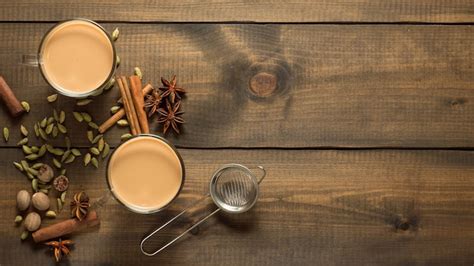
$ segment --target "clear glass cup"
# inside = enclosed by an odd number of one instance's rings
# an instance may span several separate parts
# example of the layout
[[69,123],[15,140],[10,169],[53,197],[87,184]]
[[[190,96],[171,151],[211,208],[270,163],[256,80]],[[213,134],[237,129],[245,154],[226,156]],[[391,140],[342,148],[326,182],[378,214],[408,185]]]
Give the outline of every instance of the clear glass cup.
[[[82,18],[75,18],[77,19],[66,20],[58,23],[50,29],[47,32],[43,37],[40,43],[37,54],[23,55],[22,59],[22,63],[29,66],[39,67],[41,73],[46,82],[52,87],[59,93],[66,96],[74,98],[85,98],[89,96],[94,96],[99,95],[108,84],[113,77],[115,73],[117,60],[117,56],[115,46],[111,36],[102,26],[95,22],[91,20]],[[47,40],[50,34],[53,33],[56,28],[61,27],[65,23],[70,23],[76,21],[85,22],[95,27],[104,33],[108,40],[112,48],[113,63],[110,67],[110,71],[107,77],[104,82],[95,88],[85,92],[78,92],[64,88],[57,84],[53,82],[49,79],[44,66],[43,61],[43,55],[45,40]]]
[[[136,213],[143,214],[148,214],[155,213],[167,208],[179,195],[184,185],[185,181],[185,169],[183,160],[176,148],[168,141],[162,137],[152,134],[139,134],[120,144],[111,154],[108,159],[106,170],[106,181],[109,189],[107,195],[103,198],[98,201],[107,201],[111,196],[119,202],[129,210]],[[119,150],[120,146],[125,145],[130,141],[137,138],[143,138],[145,137],[150,137],[155,138],[159,140],[171,149],[178,159],[180,164],[181,176],[181,180],[180,185],[178,190],[172,199],[163,206],[158,208],[150,209],[146,209],[138,208],[128,203],[122,199],[121,195],[118,195],[111,182],[110,171],[110,165],[113,157],[116,151]],[[104,202],[98,204],[103,206]]]

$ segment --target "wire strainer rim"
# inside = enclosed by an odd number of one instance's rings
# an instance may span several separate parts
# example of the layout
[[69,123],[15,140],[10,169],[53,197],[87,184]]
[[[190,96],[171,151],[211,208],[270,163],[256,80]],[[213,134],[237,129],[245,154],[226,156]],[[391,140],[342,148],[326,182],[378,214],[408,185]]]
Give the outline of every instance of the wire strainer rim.
[[[222,165],[222,166],[213,173],[211,180],[209,183],[209,191],[212,199],[214,203],[220,209],[225,212],[230,213],[242,213],[247,211],[253,207],[257,201],[259,196],[259,184],[255,176],[251,170],[247,167],[241,164],[233,163]],[[240,206],[236,209],[238,210],[230,209],[225,205],[230,205],[223,202],[217,194],[216,188],[217,186],[216,184],[221,173],[225,170],[230,168],[237,168],[242,170],[250,177],[255,189],[255,195],[253,199],[248,203],[243,206]]]

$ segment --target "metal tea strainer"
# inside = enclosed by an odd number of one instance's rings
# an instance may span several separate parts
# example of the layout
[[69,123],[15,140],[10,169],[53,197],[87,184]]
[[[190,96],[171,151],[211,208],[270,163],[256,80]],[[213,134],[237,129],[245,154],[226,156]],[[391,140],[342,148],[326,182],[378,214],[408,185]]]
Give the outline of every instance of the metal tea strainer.
[[[209,193],[207,194],[147,236],[141,241],[140,246],[142,253],[148,256],[153,256],[160,252],[175,242],[187,233],[202,223],[207,219],[216,213],[222,210],[228,213],[243,213],[253,207],[257,200],[259,192],[259,184],[266,175],[265,169],[261,166],[255,167],[261,171],[261,176],[259,181],[251,170],[245,166],[238,164],[226,164],[213,173],[209,187]],[[194,224],[168,243],[152,253],[146,252],[143,247],[145,242],[151,237],[160,231],[196,205],[209,197],[210,196],[218,208]]]

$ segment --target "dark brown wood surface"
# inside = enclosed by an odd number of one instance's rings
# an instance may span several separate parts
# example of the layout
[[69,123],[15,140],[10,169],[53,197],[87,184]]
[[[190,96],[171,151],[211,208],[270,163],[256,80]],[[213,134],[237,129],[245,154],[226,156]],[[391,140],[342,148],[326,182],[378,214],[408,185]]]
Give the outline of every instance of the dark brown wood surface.
[[[186,167],[186,181],[182,194],[169,209],[154,215],[134,215],[112,199],[99,212],[102,222],[100,227],[70,236],[77,244],[64,264],[79,265],[454,265],[472,265],[474,261],[474,56],[473,1],[404,1],[303,1],[264,3],[253,1],[58,1],[5,1],[0,2],[0,71],[20,99],[30,102],[33,111],[18,120],[11,119],[4,108],[0,108],[0,128],[10,127],[11,139],[6,143],[0,138],[0,265],[54,265],[48,248],[18,239],[23,228],[13,223],[16,214],[15,195],[19,189],[30,189],[30,181],[11,164],[23,158],[22,150],[14,145],[20,139],[19,126],[24,123],[31,132],[33,123],[52,113],[53,108],[68,111],[67,125],[74,147],[88,147],[85,125],[76,122],[70,112],[74,110],[89,111],[97,123],[104,121],[119,95],[117,88],[98,97],[87,107],[76,107],[73,100],[61,96],[56,104],[48,104],[45,98],[54,91],[44,82],[37,68],[22,64],[22,56],[36,51],[42,36],[56,21],[77,17],[96,19],[109,31],[120,27],[121,35],[116,44],[122,63],[117,73],[130,74],[136,65],[142,69],[145,81],[157,86],[161,76],[178,75],[178,83],[189,91],[184,101],[185,119],[184,134],[166,137],[179,148]],[[220,165],[231,162],[265,166],[269,173],[261,186],[261,197],[252,211],[239,215],[219,214],[160,255],[151,258],[141,255],[138,244],[143,237],[206,192],[210,176]],[[105,161],[101,161],[99,169],[84,168],[78,160],[67,168],[71,183],[68,200],[73,192],[86,190],[94,201],[106,194]],[[151,244],[155,247],[214,207],[209,202]],[[126,129],[115,127],[106,134],[106,140],[116,147]],[[43,226],[68,217],[68,207],[54,220],[45,219]],[[152,132],[159,130],[153,121]],[[32,143],[41,143],[32,136]]]

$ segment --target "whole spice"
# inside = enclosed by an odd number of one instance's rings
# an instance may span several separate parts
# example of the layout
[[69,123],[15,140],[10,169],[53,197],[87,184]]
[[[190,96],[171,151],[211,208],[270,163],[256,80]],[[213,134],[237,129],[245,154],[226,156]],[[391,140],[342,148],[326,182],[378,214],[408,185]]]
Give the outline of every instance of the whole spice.
[[119,37],[120,32],[118,28],[115,28],[113,32],[112,33],[112,39],[114,42],[117,41],[117,40]]
[[24,137],[27,137],[28,136],[28,132],[27,128],[23,125],[20,125],[20,131]]
[[57,100],[58,96],[57,94],[53,94],[49,96],[48,95],[47,100],[50,104],[51,103],[55,102]]
[[52,168],[48,165],[47,164],[43,164],[38,170],[38,176],[37,174],[38,179],[42,181],[43,183],[47,183],[51,181],[52,180],[54,176],[54,172]]
[[117,120],[117,124],[120,126],[129,126],[129,124],[127,120],[126,119],[122,119],[118,121]]
[[51,210],[50,210],[46,212],[45,215],[46,217],[51,218],[56,218],[57,215],[56,212],[55,212]]
[[15,223],[18,224],[22,222],[23,221],[23,217],[21,215],[17,215],[15,218]]
[[144,107],[148,109],[148,117],[150,117],[155,113],[157,112],[161,103],[163,98],[161,93],[158,90],[154,89],[153,89],[151,93],[147,95],[146,96]]
[[62,192],[67,190],[69,183],[69,181],[67,177],[63,175],[59,175],[61,176],[56,177],[53,182],[53,186],[58,192]]
[[163,87],[158,88],[163,91],[162,96],[164,98],[168,96],[172,104],[173,103],[174,103],[176,98],[181,99],[181,98],[180,94],[184,94],[185,93],[185,89],[176,86],[177,81],[176,80],[176,75],[174,75],[170,81],[167,80],[162,77],[161,80]]
[[92,99],[81,99],[83,100],[78,100],[76,103],[77,106],[83,106],[87,105],[92,102]]
[[167,104],[167,110],[160,108],[158,111],[159,115],[160,113],[160,117],[158,120],[159,123],[163,123],[163,133],[166,134],[168,129],[170,125],[176,133],[180,133],[178,126],[178,124],[180,124],[184,123],[183,117],[179,117],[185,112],[181,111],[178,111],[180,107],[180,101],[179,101],[175,103],[173,107],[171,105],[168,101]]
[[79,113],[77,112],[73,112],[73,115],[75,119],[79,122],[82,122],[84,120],[83,116]]
[[48,196],[45,193],[41,192],[36,192],[32,197],[32,204],[37,210],[42,211],[49,209],[50,205],[50,201]]
[[20,190],[17,194],[17,207],[19,211],[24,211],[28,209],[30,205],[31,199],[30,193],[28,191],[24,190]]
[[35,212],[30,212],[26,217],[24,223],[25,228],[29,231],[31,232],[35,231],[40,227],[41,223],[41,218],[39,214]]
[[55,261],[58,262],[65,256],[68,256],[70,253],[69,246],[73,244],[74,244],[72,240],[63,240],[59,239],[58,241],[50,241],[44,244],[53,248],[54,252]]
[[25,111],[24,107],[22,106],[14,94],[12,90],[6,82],[4,78],[0,75],[0,98],[2,99],[6,106],[10,114],[14,117],[16,117],[24,113]]
[[76,217],[79,221],[82,221],[87,215],[89,207],[90,207],[89,198],[85,192],[81,191],[81,192],[75,194],[72,201],[71,202],[70,207],[71,205],[71,215],[72,217]]
[[28,102],[24,101],[22,101],[21,104],[24,110],[28,113],[30,112],[30,104]]
[[8,143],[9,137],[9,129],[6,127],[4,127],[3,130],[3,135],[6,143],[7,141]]
[[26,240],[28,238],[29,234],[29,232],[27,231],[23,231],[21,235],[20,236],[21,241],[22,240]]

